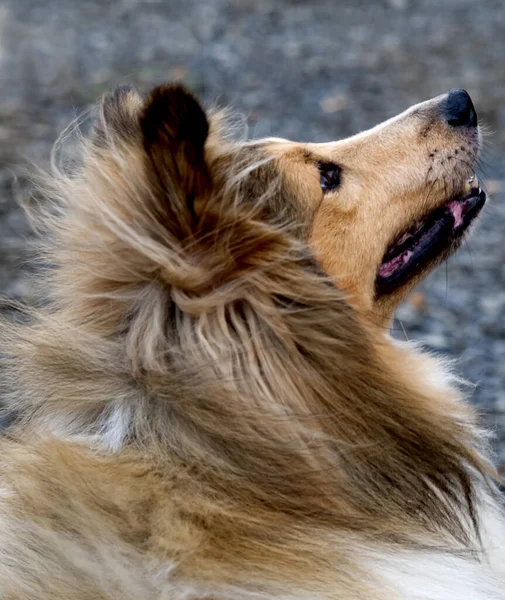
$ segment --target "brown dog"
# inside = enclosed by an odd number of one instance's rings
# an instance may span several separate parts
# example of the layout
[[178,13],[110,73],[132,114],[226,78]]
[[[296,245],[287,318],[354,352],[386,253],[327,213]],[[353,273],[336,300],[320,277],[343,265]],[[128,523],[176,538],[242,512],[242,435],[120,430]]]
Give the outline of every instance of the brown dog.
[[82,164],[70,173],[55,172],[47,184],[54,210],[47,210],[44,258],[54,266],[43,279],[49,303],[27,312],[24,323],[2,323],[1,408],[11,423],[0,440],[0,599],[77,599],[326,598],[348,600],[495,600],[505,597],[505,527],[482,437],[452,378],[435,359],[385,334],[394,309],[405,294],[457,245],[486,200],[473,173],[480,142],[475,111],[467,93],[459,89],[419,105],[368,132],[329,144],[304,144],[275,139],[241,143],[228,139],[225,120],[219,113],[206,114],[196,100],[180,86],[164,86],[143,99],[132,88],[120,88],[102,101],[94,131],[83,147]]

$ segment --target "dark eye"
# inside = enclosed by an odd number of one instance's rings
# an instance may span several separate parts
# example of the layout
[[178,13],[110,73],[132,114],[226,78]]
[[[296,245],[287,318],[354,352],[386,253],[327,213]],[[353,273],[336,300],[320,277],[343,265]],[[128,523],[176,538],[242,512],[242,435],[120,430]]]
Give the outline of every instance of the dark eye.
[[321,187],[324,192],[333,190],[337,188],[340,184],[341,178],[341,168],[337,165],[333,163],[319,163],[320,179],[320,183]]

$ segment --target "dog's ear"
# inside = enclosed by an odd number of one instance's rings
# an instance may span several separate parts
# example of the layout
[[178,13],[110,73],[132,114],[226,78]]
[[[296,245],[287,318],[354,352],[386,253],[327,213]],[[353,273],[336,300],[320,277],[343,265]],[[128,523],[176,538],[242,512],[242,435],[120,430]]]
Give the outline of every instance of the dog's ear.
[[196,202],[206,196],[210,189],[210,177],[204,154],[204,147],[209,131],[209,125],[205,112],[193,95],[180,85],[165,85],[154,89],[147,98],[140,120],[143,143],[157,185],[162,193],[167,195],[179,221],[186,212],[192,222],[187,223],[188,227],[194,226]]
[[91,138],[94,145],[101,149],[120,142],[130,143],[140,138],[139,116],[143,105],[143,100],[136,90],[132,85],[122,85],[104,95],[98,106],[98,114],[94,124]]

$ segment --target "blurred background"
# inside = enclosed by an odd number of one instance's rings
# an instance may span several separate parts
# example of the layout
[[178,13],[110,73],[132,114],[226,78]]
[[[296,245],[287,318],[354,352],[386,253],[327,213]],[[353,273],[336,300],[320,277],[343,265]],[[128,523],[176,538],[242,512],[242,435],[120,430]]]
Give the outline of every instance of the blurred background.
[[26,159],[46,167],[52,144],[63,127],[105,91],[118,83],[132,82],[143,90],[168,79],[182,80],[207,101],[232,105],[248,119],[250,137],[273,135],[308,141],[325,141],[347,136],[392,116],[416,103],[457,86],[468,89],[488,132],[484,158],[485,183],[492,197],[475,235],[446,266],[439,268],[399,310],[394,335],[423,341],[428,347],[457,359],[457,372],[477,386],[470,390],[471,398],[495,433],[495,445],[502,465],[505,461],[505,160],[505,2],[499,0],[242,0],[4,0],[0,2],[0,294],[31,300],[32,289],[26,278],[29,229],[13,198],[12,179]]

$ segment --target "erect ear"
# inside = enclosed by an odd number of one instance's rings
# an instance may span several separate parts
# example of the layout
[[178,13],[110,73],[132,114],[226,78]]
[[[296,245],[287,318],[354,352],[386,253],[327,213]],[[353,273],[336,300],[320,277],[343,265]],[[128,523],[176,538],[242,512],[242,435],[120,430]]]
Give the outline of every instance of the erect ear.
[[118,142],[131,142],[140,137],[139,116],[144,101],[132,85],[121,85],[103,96],[98,107],[98,115],[93,127],[92,138],[93,143],[99,147],[107,147]]
[[192,220],[196,219],[195,208],[195,201],[205,196],[211,185],[209,172],[204,158],[204,147],[209,131],[209,124],[205,113],[198,101],[181,85],[165,85],[154,89],[147,98],[140,119],[140,123],[144,147],[161,191],[168,195],[172,208],[176,210],[179,222],[184,212],[189,213]]

